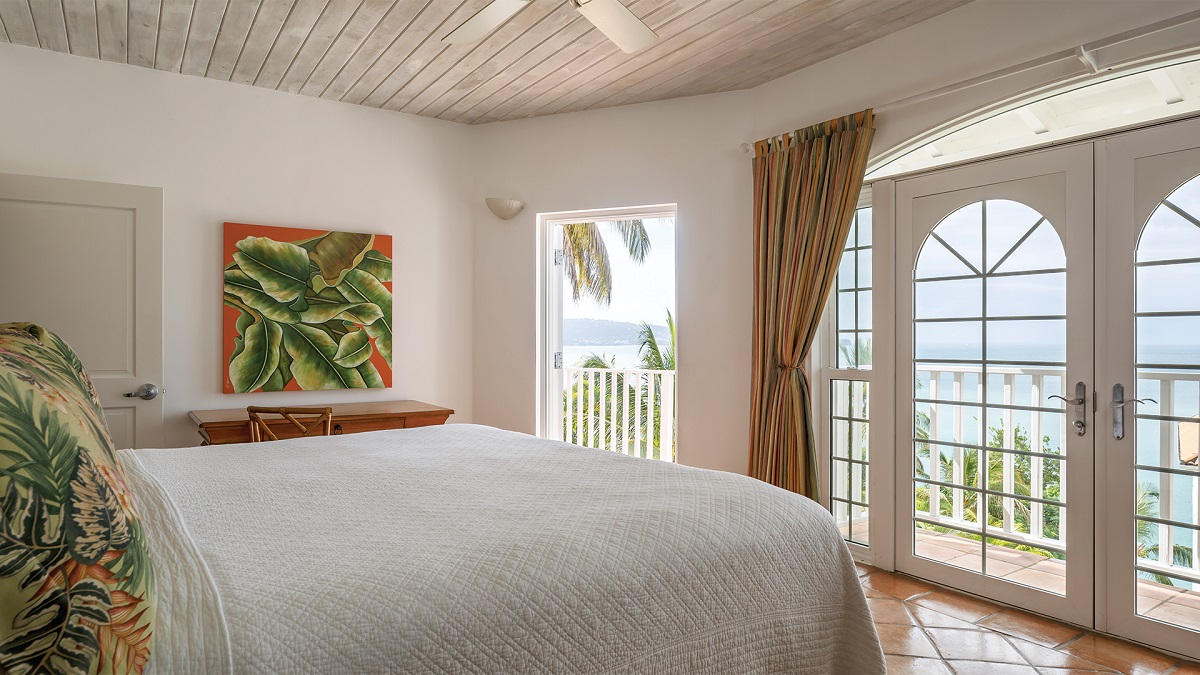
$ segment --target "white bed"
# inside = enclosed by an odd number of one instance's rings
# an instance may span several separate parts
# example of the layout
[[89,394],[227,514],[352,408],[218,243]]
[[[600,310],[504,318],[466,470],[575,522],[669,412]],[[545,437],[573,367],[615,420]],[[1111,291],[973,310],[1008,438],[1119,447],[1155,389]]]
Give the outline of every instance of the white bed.
[[121,451],[155,558],[160,618],[150,665],[154,673],[695,673],[883,673],[883,658],[852,561],[828,513],[806,499],[744,477],[631,458],[479,426],[452,426],[206,448]]

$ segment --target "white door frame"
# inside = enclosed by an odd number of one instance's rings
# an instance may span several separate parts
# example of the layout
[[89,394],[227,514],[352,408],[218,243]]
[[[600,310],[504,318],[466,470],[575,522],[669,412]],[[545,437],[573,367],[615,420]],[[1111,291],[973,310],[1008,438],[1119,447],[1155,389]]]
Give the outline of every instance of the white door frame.
[[[868,382],[875,404],[870,409],[868,428],[883,430],[892,429],[894,408],[889,402],[894,388],[894,303],[890,301],[872,302],[872,363],[869,369],[838,369],[836,287],[826,304],[821,321],[825,327],[814,341],[807,364],[814,392],[811,401],[818,455],[818,474],[822,479],[817,499],[827,510],[831,510],[831,427],[829,403],[832,382],[837,379]],[[868,499],[882,513],[889,513],[883,506],[893,504],[896,440],[890,434],[868,432],[869,471],[868,476]],[[849,551],[856,561],[889,570],[894,569],[894,532],[891,522],[873,513],[868,519],[869,546],[848,540]],[[872,278],[882,280],[894,278],[894,227],[872,227]],[[893,223],[893,183],[890,179],[864,186],[857,208],[871,208],[874,223]],[[887,298],[886,286],[873,287],[874,297]]]
[[[1067,593],[1064,597],[921,558],[913,553],[912,519],[914,502],[912,445],[913,337],[913,268],[917,248],[914,241],[913,200],[920,196],[951,192],[1059,173],[1065,176],[1066,223],[1054,223],[1061,234],[1069,230],[1076,241],[1064,238],[1068,259],[1068,316],[1079,317],[1074,321],[1068,320],[1068,365],[1065,389],[1082,380],[1092,392],[1091,314],[1093,307],[1091,288],[1093,278],[1091,240],[1093,208],[1092,148],[1089,142],[942,170],[895,182],[895,353],[895,523],[895,568],[904,571],[973,593],[1031,608],[1082,625],[1091,625],[1093,618],[1093,556],[1089,540],[1093,534],[1093,457],[1094,419],[1090,413],[1088,434],[1079,438],[1069,431],[1065,437],[1068,459],[1064,481],[1071,486],[1067,496],[1068,510],[1065,532],[1068,551]],[[923,233],[934,227],[932,222],[921,228]]]
[[560,243],[554,228],[571,223],[636,219],[671,218],[678,228],[677,204],[658,204],[644,206],[541,213],[536,218],[539,246],[538,275],[542,282],[539,288],[537,378],[539,384],[538,407],[535,426],[540,437],[563,441],[563,424],[561,404],[563,392],[563,364],[555,358],[562,353],[563,266],[555,259]]

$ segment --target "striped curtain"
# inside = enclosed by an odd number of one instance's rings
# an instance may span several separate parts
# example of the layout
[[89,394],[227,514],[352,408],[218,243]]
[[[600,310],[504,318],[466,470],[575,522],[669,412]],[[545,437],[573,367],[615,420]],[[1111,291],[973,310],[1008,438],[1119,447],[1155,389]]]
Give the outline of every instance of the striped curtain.
[[835,281],[840,258],[860,193],[874,129],[871,109],[755,143],[754,174],[754,303],[752,388],[749,474],[759,480],[817,499],[816,455],[808,378],[803,368],[817,331],[818,322]]

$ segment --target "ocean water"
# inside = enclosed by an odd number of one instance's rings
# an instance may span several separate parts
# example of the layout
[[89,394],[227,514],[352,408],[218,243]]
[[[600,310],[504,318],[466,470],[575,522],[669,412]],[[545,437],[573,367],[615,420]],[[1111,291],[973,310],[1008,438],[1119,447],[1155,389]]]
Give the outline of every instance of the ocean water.
[[564,365],[568,367],[576,366],[581,361],[592,354],[598,354],[609,360],[616,356],[616,368],[640,368],[640,360],[638,356],[639,345],[624,344],[620,345],[563,345]]
[[[1006,383],[1015,405],[1062,408],[1064,412],[1013,411],[1012,423],[1028,432],[1035,414],[1040,416],[1041,434],[1049,436],[1048,451],[1062,454],[1064,437],[1074,432],[1067,427],[1073,417],[1061,401],[1046,399],[1051,395],[1073,395],[1074,382],[1064,382],[1064,368],[1037,367],[1044,375],[1039,403],[1032,400],[1034,378],[1030,375],[1015,375],[1009,378],[990,369],[985,393],[989,402],[1004,402]],[[1136,408],[1141,415],[1163,415],[1186,418],[1200,417],[1200,370],[1139,370],[1136,388],[1126,383],[1126,398],[1156,399]],[[1127,408],[1126,431],[1135,435],[1137,460],[1140,465],[1192,469],[1178,463],[1179,422],[1134,418],[1132,408]],[[983,445],[982,437],[1001,424],[1003,412],[990,410],[985,422],[978,407],[937,405],[937,428],[930,434],[936,438]],[[1185,522],[1196,522],[1195,505],[1200,498],[1195,478],[1139,470],[1136,480],[1172,493],[1170,514],[1163,503],[1157,515]],[[1136,359],[1141,363],[1200,365],[1200,345],[1164,344],[1166,337],[1160,334],[1141,341]],[[1064,346],[1013,343],[989,345],[989,357],[1014,361],[1062,361]],[[925,358],[980,359],[980,348],[946,341],[926,341]],[[978,372],[962,374],[959,400],[979,403],[982,391]],[[929,398],[934,384],[930,371],[941,369],[935,364],[918,364],[916,397]],[[1093,414],[1089,408],[1087,419],[1093,433],[1111,434],[1111,419],[1106,413]],[[943,370],[937,380],[938,400],[953,399],[954,375]],[[1176,527],[1177,543],[1190,546],[1191,534]],[[1111,400],[1112,390],[1096,392],[1101,406]],[[918,412],[928,414],[935,411],[931,404],[917,404]],[[963,424],[956,434],[954,415],[957,407]],[[1157,376],[1168,376],[1174,383],[1165,382]],[[971,366],[946,366],[965,370]],[[995,366],[1000,372],[1011,367]],[[1163,405],[1169,397],[1170,407]]]

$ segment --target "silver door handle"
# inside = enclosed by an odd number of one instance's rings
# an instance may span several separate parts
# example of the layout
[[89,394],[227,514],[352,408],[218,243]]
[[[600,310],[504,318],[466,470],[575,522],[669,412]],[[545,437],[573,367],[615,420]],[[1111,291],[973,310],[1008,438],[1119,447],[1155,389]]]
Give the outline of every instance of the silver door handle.
[[160,392],[158,387],[153,384],[147,383],[142,385],[139,389],[133,392],[128,392],[122,395],[128,398],[132,398],[136,397],[145,400],[151,400],[157,397]]
[[1113,435],[1116,440],[1122,440],[1125,434],[1124,416],[1125,406],[1133,403],[1144,403],[1149,402],[1157,404],[1157,400],[1150,398],[1125,400],[1124,395],[1124,386],[1119,383],[1114,385],[1113,390],[1113,401],[1109,404],[1113,411]]
[[1082,436],[1086,434],[1086,409],[1087,389],[1084,382],[1080,381],[1075,384],[1075,397],[1070,399],[1057,395],[1050,395],[1047,400],[1054,399],[1059,399],[1063,401],[1067,404],[1075,407],[1074,413],[1075,418],[1072,424],[1077,435]]

